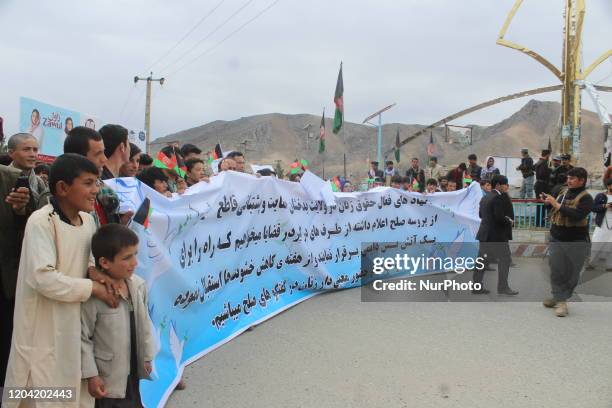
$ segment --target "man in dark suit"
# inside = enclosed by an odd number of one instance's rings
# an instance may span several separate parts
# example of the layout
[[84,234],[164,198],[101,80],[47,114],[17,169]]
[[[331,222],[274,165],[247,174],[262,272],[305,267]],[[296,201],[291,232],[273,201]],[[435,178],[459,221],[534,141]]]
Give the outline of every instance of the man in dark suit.
[[[504,176],[496,175],[491,179],[492,190],[481,200],[479,213],[481,220],[480,227],[476,237],[480,242],[479,257],[493,258],[497,259],[498,265],[498,286],[497,290],[498,294],[508,295],[513,296],[519,293],[511,289],[508,284],[508,278],[511,259],[511,255],[508,242],[512,237],[513,220],[507,214],[506,205],[504,202],[503,194],[507,192],[508,188],[508,179]],[[484,272],[484,268],[478,268],[474,273],[473,278],[473,282],[482,284]],[[478,294],[488,294],[488,290],[482,288],[479,290],[475,290],[471,293]]]

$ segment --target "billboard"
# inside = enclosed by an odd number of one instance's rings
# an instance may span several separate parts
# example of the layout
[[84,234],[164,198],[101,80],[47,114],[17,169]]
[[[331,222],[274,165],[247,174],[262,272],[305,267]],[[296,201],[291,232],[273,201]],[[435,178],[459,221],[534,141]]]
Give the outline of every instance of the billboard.
[[[98,117],[49,104],[26,97],[20,97],[20,131],[30,133],[38,140],[39,145],[40,161],[52,161],[54,157],[62,154],[64,141],[69,131],[75,126],[83,126],[98,130],[104,124]],[[146,151],[145,131],[135,129],[128,129],[128,135],[129,141],[137,145],[142,151]]]
[[32,134],[38,141],[40,154],[42,155],[55,157],[63,153],[63,147],[64,141],[69,131],[75,126],[80,125],[81,114],[78,112],[51,105],[30,98],[20,97],[20,131]]

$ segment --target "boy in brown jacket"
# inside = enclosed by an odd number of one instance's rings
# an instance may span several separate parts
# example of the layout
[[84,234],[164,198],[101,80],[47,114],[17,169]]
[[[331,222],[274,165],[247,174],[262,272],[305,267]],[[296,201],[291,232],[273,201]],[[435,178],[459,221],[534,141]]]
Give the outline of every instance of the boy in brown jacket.
[[81,312],[82,338],[81,346],[82,358],[82,378],[87,380],[89,394],[96,399],[95,407],[142,407],[139,390],[139,379],[150,379],[151,363],[155,354],[147,306],[147,292],[144,280],[133,273],[137,265],[138,236],[128,228],[119,224],[107,224],[100,228],[92,237],[92,251],[97,267],[117,282],[120,299],[119,307],[114,309],[95,299],[91,299],[82,305]]

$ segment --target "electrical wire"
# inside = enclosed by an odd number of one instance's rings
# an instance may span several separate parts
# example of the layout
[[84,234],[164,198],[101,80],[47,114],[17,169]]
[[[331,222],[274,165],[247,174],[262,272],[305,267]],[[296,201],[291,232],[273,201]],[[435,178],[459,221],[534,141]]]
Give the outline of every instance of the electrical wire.
[[218,3],[206,14],[185,34],[169,49],[149,66],[145,72],[149,72],[152,68],[169,55],[190,35],[209,17],[226,1],[222,0]]
[[136,102],[127,114],[126,118],[126,122],[132,121],[131,120],[136,112],[139,110],[134,107],[136,107],[141,106],[145,96],[145,93],[146,87],[142,87],[140,93],[138,97],[135,101]]
[[187,63],[181,66],[177,69],[173,71],[166,76],[174,75],[186,67],[199,59],[203,56],[207,54],[215,49],[241,30],[254,21],[262,15],[267,11],[276,5],[281,0],[275,0],[268,6],[255,15],[255,16],[248,20],[216,44],[206,50]]
[[134,92],[136,89],[136,84],[134,84],[134,85],[130,90],[122,107],[119,116],[120,120],[123,120],[124,116],[123,116],[128,105]]
[[235,17],[251,3],[255,0],[248,0],[241,6],[232,14],[224,21],[220,24],[213,30],[204,37],[197,42],[190,48],[179,57],[169,64],[163,67],[160,71],[165,72],[171,67],[180,61],[184,58],[196,48],[201,44],[208,39],[219,30]]

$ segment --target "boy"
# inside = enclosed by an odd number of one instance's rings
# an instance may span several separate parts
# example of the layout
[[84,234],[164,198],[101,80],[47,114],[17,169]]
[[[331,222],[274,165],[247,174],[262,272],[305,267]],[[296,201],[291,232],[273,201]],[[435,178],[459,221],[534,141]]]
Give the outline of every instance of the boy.
[[401,189],[402,187],[402,177],[398,175],[395,175],[391,177],[390,187],[391,186],[392,188]]
[[89,394],[96,399],[95,407],[142,407],[139,390],[139,379],[150,379],[151,363],[154,357],[153,343],[148,314],[146,285],[143,279],[133,274],[137,264],[138,237],[132,230],[120,224],[107,224],[99,229],[93,236],[91,246],[96,266],[117,282],[121,299],[118,309],[112,309],[97,299],[90,299],[81,306],[81,322],[82,378],[87,379]]
[[[168,179],[167,181],[168,189],[171,193],[183,194],[187,188],[187,185],[184,179],[173,169],[166,168],[162,168],[163,171]],[[179,168],[184,168],[184,163],[182,158],[177,150],[174,146],[166,146],[160,150],[160,154],[165,155],[169,160],[174,160]]]
[[[117,303],[114,297],[108,293],[104,285],[86,278],[87,269],[90,262],[90,242],[96,228],[93,218],[89,213],[93,211],[98,190],[98,170],[94,164],[84,157],[74,154],[64,154],[56,159],[50,170],[49,184],[52,196],[49,203],[31,215],[26,223],[18,274],[15,300],[14,329],[5,386],[18,388],[33,387],[73,387],[73,402],[63,401],[55,406],[75,407],[87,392],[81,393],[81,364],[80,341],[81,335],[80,304],[93,296],[105,301],[112,306]],[[34,403],[22,399],[21,404]]]
[[[196,184],[201,181],[209,181],[205,174],[205,166],[203,161],[198,158],[193,159],[188,159],[185,163],[187,169],[186,176],[186,181],[188,188]],[[270,172],[265,175],[270,175]]]
[[172,197],[172,193],[168,190],[168,178],[162,169],[155,167],[149,167],[138,174],[136,178],[146,185],[153,189],[159,193],[167,197]]
[[484,193],[487,193],[492,191],[491,181],[489,179],[485,179],[480,181],[480,185]]
[[438,183],[436,179],[431,178],[427,180],[426,185],[426,193],[431,194],[438,192],[440,192],[439,188],[438,187]]

